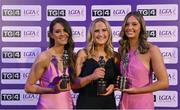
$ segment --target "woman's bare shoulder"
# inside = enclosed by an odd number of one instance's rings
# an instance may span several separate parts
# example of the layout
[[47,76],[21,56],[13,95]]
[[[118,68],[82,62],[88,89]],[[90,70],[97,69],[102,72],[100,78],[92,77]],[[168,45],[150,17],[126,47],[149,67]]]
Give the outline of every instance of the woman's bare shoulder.
[[50,50],[46,50],[42,52],[37,56],[36,61],[37,62],[41,63],[45,63],[45,64],[49,63],[50,59],[51,59],[51,55],[49,51]]
[[156,45],[150,43],[149,46],[149,52],[151,53],[155,52],[160,51],[159,47]]
[[161,55],[160,49],[157,45],[151,44],[149,46],[149,53],[151,57],[156,57],[158,54],[158,56]]
[[81,49],[77,52],[77,57],[86,57],[87,56],[87,52],[85,48]]

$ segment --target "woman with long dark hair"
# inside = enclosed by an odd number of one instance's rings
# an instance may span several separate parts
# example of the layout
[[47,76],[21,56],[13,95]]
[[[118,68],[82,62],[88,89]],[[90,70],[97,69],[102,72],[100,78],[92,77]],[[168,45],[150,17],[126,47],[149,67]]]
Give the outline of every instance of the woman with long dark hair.
[[[50,22],[49,32],[50,44],[48,49],[40,53],[40,55],[38,56],[33,64],[25,86],[25,90],[27,93],[31,93],[40,94],[39,100],[38,103],[37,108],[42,109],[73,109],[73,105],[71,96],[70,92],[71,88],[71,83],[73,79],[74,74],[72,70],[74,69],[74,59],[73,55],[74,43],[72,37],[72,31],[70,25],[65,19],[61,18],[57,18]],[[65,74],[70,77],[70,81],[66,83],[68,84],[66,88],[61,88],[60,85],[62,82],[61,77]],[[66,50],[66,58],[68,55],[68,59],[64,59],[64,54]],[[36,84],[38,80],[40,84]],[[66,65],[63,63],[66,62]],[[67,66],[67,68],[64,67]]]

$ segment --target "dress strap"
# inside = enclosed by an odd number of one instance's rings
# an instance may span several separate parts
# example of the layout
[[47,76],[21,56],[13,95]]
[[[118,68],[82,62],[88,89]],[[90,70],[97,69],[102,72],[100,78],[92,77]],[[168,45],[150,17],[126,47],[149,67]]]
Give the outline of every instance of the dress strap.
[[57,60],[56,56],[52,55],[52,57],[51,61],[55,68],[57,75],[57,76],[61,75],[59,74],[58,63],[58,58]]

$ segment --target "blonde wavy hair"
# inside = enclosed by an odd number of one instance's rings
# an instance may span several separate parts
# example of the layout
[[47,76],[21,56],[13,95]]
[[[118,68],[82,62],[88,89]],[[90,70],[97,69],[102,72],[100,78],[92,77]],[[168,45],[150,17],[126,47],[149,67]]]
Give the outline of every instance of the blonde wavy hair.
[[108,59],[112,57],[113,57],[113,52],[112,37],[112,31],[110,25],[107,20],[106,20],[103,18],[96,18],[91,24],[88,31],[87,38],[87,44],[88,44],[86,48],[87,50],[87,54],[88,58],[92,58],[93,55],[94,57],[95,49],[94,34],[95,28],[95,24],[98,22],[102,22],[106,25],[108,33],[109,33],[109,36],[107,42],[105,44],[104,49],[107,55],[106,58],[108,58]]

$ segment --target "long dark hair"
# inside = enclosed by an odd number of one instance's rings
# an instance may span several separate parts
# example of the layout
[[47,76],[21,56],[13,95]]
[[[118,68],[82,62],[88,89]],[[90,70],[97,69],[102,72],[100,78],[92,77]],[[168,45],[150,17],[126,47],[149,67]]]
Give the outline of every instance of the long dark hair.
[[147,53],[149,49],[149,46],[147,40],[148,37],[146,31],[146,25],[143,17],[139,12],[135,11],[133,12],[131,12],[127,14],[124,20],[124,22],[122,26],[122,28],[120,33],[120,37],[122,38],[119,42],[120,46],[119,51],[121,59],[128,51],[130,47],[129,39],[128,38],[125,33],[125,27],[127,23],[128,18],[132,16],[133,16],[137,19],[140,24],[141,29],[140,30],[139,39],[138,37],[139,42],[138,49],[139,53],[142,54]]
[[62,25],[64,27],[64,31],[68,33],[68,35],[69,35],[67,44],[64,46],[64,50],[67,50],[68,56],[69,56],[68,61],[69,66],[70,70],[70,73],[73,73],[71,76],[75,77],[73,76],[76,74],[74,74],[74,63],[75,59],[73,51],[74,51],[74,42],[72,38],[72,30],[70,25],[69,22],[62,18],[56,18],[52,21],[51,22],[49,28],[49,35],[48,33],[49,37],[49,48],[53,47],[55,44],[54,38],[53,40],[50,36],[50,34],[54,33],[53,32],[53,29],[54,25],[58,23]]

